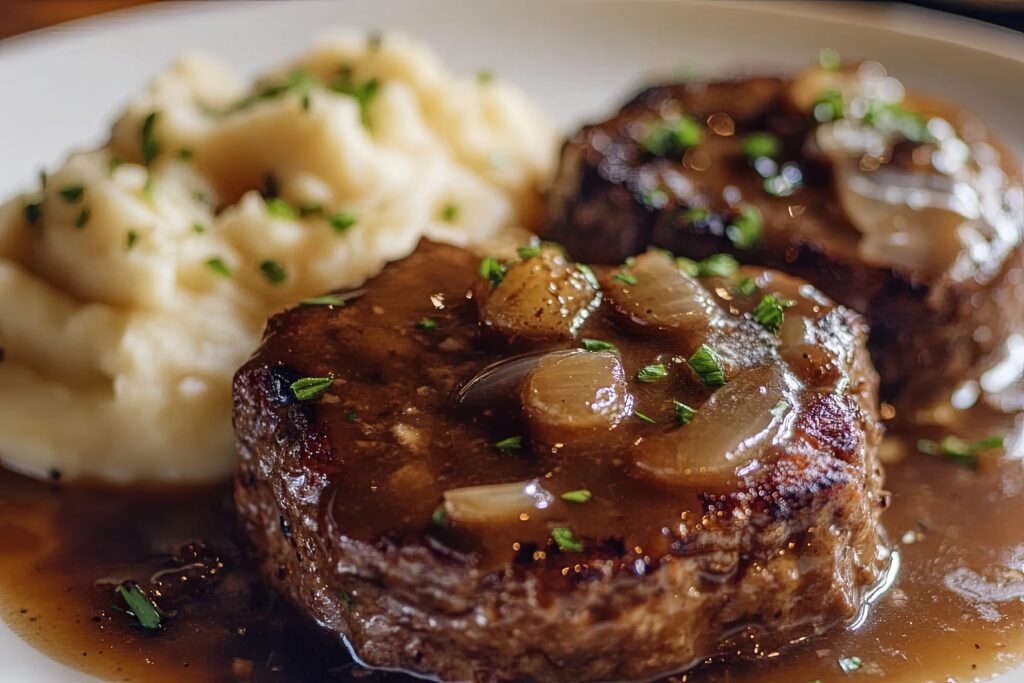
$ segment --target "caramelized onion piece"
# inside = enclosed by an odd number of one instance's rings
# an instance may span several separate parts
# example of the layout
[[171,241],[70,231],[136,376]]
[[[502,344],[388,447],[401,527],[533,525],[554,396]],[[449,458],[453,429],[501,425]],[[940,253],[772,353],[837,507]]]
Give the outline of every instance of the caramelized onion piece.
[[539,443],[551,446],[561,443],[571,446],[582,438],[599,438],[608,431],[614,429],[632,410],[633,398],[627,389],[625,372],[617,354],[610,352],[591,352],[580,349],[549,354],[543,357],[524,385],[522,399],[525,415],[533,439]]
[[641,329],[690,333],[707,332],[724,315],[712,297],[694,278],[680,270],[673,258],[661,252],[649,252],[637,257],[632,266],[623,270],[618,280],[613,275],[606,286],[616,311],[632,324]]
[[509,338],[548,341],[575,337],[580,328],[600,302],[600,291],[593,279],[570,262],[558,248],[543,246],[539,254],[509,266],[497,287],[486,283],[479,288],[477,297],[480,319],[485,326]]
[[548,508],[556,502],[555,496],[543,488],[537,479],[501,484],[474,486],[449,490],[444,493],[444,508],[448,518],[457,524],[474,525],[472,524],[505,523],[519,520],[521,515],[530,515]]
[[774,409],[783,401],[792,404],[786,397],[783,379],[776,368],[761,366],[740,373],[731,381],[716,391],[698,410],[688,425],[649,439],[639,447],[639,454],[634,461],[635,470],[642,476],[657,483],[673,486],[697,485],[702,486],[721,485],[734,476],[738,468],[756,459],[781,428],[788,410]]

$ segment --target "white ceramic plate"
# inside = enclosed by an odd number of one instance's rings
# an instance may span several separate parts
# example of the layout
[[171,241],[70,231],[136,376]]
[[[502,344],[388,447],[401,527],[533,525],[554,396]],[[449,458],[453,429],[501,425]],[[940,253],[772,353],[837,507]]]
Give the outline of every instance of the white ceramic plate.
[[[39,168],[55,166],[71,148],[99,143],[122,104],[177,55],[193,49],[207,50],[251,74],[301,51],[310,39],[329,27],[402,30],[430,43],[452,69],[473,73],[484,66],[513,81],[538,100],[566,131],[584,119],[602,116],[650,74],[672,74],[682,68],[701,73],[786,70],[806,65],[823,45],[839,49],[844,57],[879,59],[906,83],[964,102],[980,114],[1020,152],[1024,150],[1024,130],[1019,123],[1024,104],[1024,40],[1014,33],[943,15],[897,7],[758,2],[607,1],[483,0],[348,0],[329,2],[284,2],[241,3],[223,2],[164,4],[72,24],[0,42],[0,196],[32,186]],[[0,623],[0,679],[9,683],[91,680],[36,653]],[[1023,671],[1004,677],[1000,683],[1024,683]]]

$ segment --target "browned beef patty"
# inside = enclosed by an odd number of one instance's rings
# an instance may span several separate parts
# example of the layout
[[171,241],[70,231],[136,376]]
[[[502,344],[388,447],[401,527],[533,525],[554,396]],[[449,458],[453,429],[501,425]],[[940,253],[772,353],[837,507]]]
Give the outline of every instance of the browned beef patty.
[[665,85],[644,90],[609,120],[584,127],[564,144],[556,180],[548,196],[549,223],[543,233],[584,262],[615,263],[655,245],[695,259],[726,250],[744,262],[766,265],[807,280],[839,302],[867,316],[871,329],[869,348],[881,376],[883,397],[908,390],[908,384],[956,384],[972,368],[998,354],[1011,331],[1022,323],[1024,284],[1021,243],[1024,213],[1018,163],[969,112],[913,94],[902,98],[902,86],[874,63],[839,71],[811,70],[793,79],[764,78]]
[[805,283],[777,272],[712,259],[695,278],[664,252],[646,253],[622,268],[578,267],[552,247],[529,247],[513,262],[484,261],[460,249],[424,243],[411,257],[389,266],[345,305],[301,305],[271,319],[260,351],[236,374],[233,413],[240,459],[236,482],[237,509],[271,583],[322,627],[344,637],[365,662],[450,680],[581,681],[643,679],[692,666],[739,632],[750,632],[767,648],[850,620],[885,561],[878,516],[883,506],[875,408],[877,379],[865,349],[863,320]]

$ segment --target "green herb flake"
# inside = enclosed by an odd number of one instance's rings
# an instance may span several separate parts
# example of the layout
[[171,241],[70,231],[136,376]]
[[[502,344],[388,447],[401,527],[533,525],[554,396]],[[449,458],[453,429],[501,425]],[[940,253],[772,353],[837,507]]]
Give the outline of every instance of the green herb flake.
[[677,267],[683,272],[692,277],[697,277],[700,273],[700,267],[697,261],[684,257],[679,257],[675,259]]
[[617,351],[617,347],[609,342],[595,339],[585,338],[581,340],[581,345],[585,350],[593,352],[608,351],[613,352]]
[[425,331],[430,331],[435,330],[440,326],[437,322],[427,317],[423,317],[414,325],[418,330]]
[[924,117],[909,111],[899,103],[886,103],[870,102],[863,118],[864,125],[870,126],[885,133],[892,133],[900,135],[911,142],[919,143],[933,139],[927,127],[927,121]]
[[359,417],[357,412],[351,410],[346,416],[346,421],[350,423],[355,423],[359,421]]
[[142,196],[148,201],[152,201],[152,194],[154,186],[153,175],[147,171],[146,179],[142,189]]
[[301,94],[300,104],[301,110],[308,113],[311,109],[311,95],[307,92]]
[[814,104],[812,111],[815,120],[821,123],[826,123],[844,118],[844,100],[841,92],[837,90],[828,90],[822,94]]
[[346,212],[339,212],[334,214],[328,219],[328,223],[333,230],[338,233],[344,233],[356,224],[357,220],[353,214]]
[[194,222],[192,225],[192,232],[196,234],[203,234],[207,232],[207,227],[203,223],[199,222]]
[[272,217],[277,219],[289,221],[296,221],[299,217],[298,212],[288,203],[284,200],[278,197],[270,197],[265,200],[267,213]]
[[697,374],[706,386],[721,386],[725,384],[724,368],[720,358],[715,351],[703,343],[698,349],[688,360],[688,364]]
[[739,264],[733,256],[723,253],[718,254],[714,254],[698,262],[698,275],[701,277],[707,277],[711,276],[720,277],[731,277],[735,275],[739,268]]
[[674,411],[676,420],[680,426],[688,424],[691,422],[696,413],[696,410],[686,404],[676,400],[673,400]]
[[206,260],[205,265],[214,272],[224,277],[231,277],[231,271],[224,261],[224,260],[218,257],[214,257]]
[[354,613],[355,609],[355,601],[353,596],[349,593],[345,591],[339,591],[339,597],[344,605],[346,610],[350,615]]
[[839,70],[841,66],[841,56],[839,52],[833,48],[826,48],[820,49],[818,56],[818,62],[820,67],[825,70],[834,72]]
[[917,441],[917,451],[929,455],[942,455],[950,458],[964,465],[972,468],[977,466],[977,456],[986,451],[1005,447],[1005,437],[1001,435],[996,435],[973,441],[967,441],[957,436],[949,435],[938,441],[927,439],[921,439]]
[[74,225],[76,229],[83,229],[87,224],[91,216],[91,209],[88,207],[83,207],[80,211],[75,221]]
[[189,161],[193,158],[194,154],[193,150],[189,148],[182,148],[177,151],[176,156],[179,160],[185,161]]
[[741,210],[740,214],[726,229],[726,234],[735,247],[742,249],[748,249],[754,247],[760,242],[763,232],[763,221],[760,211],[752,205],[744,205]]
[[161,151],[161,144],[156,138],[154,129],[159,113],[155,111],[148,114],[143,121],[140,133],[140,144],[144,165],[149,166],[157,157]]
[[295,398],[300,401],[310,401],[315,400],[323,396],[333,383],[334,378],[330,376],[325,377],[307,377],[299,379],[291,383],[290,388]]
[[69,185],[62,188],[57,191],[63,200],[69,203],[76,203],[82,200],[85,190],[84,186],[79,184],[74,185]]
[[523,436],[511,436],[495,443],[493,447],[502,452],[506,452],[516,450],[521,450],[522,448]]
[[323,206],[318,204],[305,204],[298,207],[299,215],[303,218],[314,215],[322,215],[324,211]]
[[138,621],[139,625],[148,630],[158,630],[161,626],[163,614],[155,604],[134,581],[127,581],[117,586],[115,590],[116,594],[121,597],[127,606],[129,612]]
[[525,261],[531,258],[540,256],[542,252],[540,246],[534,246],[530,246],[520,247],[516,249],[517,253],[521,260]]
[[687,149],[700,143],[703,138],[703,131],[701,125],[695,118],[685,115],[678,118],[668,119],[662,119],[649,127],[640,143],[646,151],[655,156],[664,156],[681,154]]
[[453,222],[459,217],[459,207],[455,204],[449,203],[441,210],[440,218],[446,222]]
[[613,276],[613,280],[621,282],[627,285],[636,285],[638,282],[637,278],[631,274],[622,272],[618,272]]
[[344,306],[346,301],[337,295],[325,295],[322,296],[304,299],[300,301],[300,305],[311,306]]
[[494,74],[491,70],[487,69],[480,69],[476,75],[476,79],[479,84],[488,84],[494,81]]
[[863,662],[859,657],[854,656],[840,658],[838,661],[839,668],[845,673],[851,673],[861,668]]
[[442,506],[438,506],[431,515],[431,523],[436,526],[441,527],[447,526],[448,518],[445,508]]
[[772,333],[777,334],[780,327],[784,319],[784,307],[793,306],[795,302],[778,298],[770,294],[763,296],[753,311],[752,315],[757,322]]
[[656,424],[656,420],[645,414],[637,410],[633,410],[633,415],[640,420],[648,424]]
[[137,231],[132,229],[127,232],[126,239],[126,247],[129,249],[133,248],[139,239],[139,235]]
[[358,105],[362,122],[365,127],[370,128],[371,124],[369,113],[369,107],[380,88],[380,83],[375,77],[358,84],[353,80],[351,68],[343,67],[339,72],[338,76],[329,88],[335,92],[353,97]]
[[790,404],[783,400],[781,400],[769,411],[771,415],[777,419],[781,419],[789,408],[790,408]]
[[737,291],[744,296],[750,296],[758,290],[758,286],[755,279],[751,277],[744,277],[737,283]]
[[367,39],[367,50],[371,52],[375,52],[379,50],[383,42],[383,34],[379,31],[375,31],[368,32]]
[[643,367],[639,370],[636,377],[638,381],[645,383],[651,383],[659,381],[668,377],[668,372],[663,364],[651,364]]
[[488,256],[481,261],[478,271],[480,275],[490,281],[492,288],[496,287],[501,284],[504,278],[506,270],[505,266],[500,263],[496,258]]
[[563,527],[555,527],[551,529],[551,537],[559,549],[564,552],[582,552],[584,548],[583,544],[575,538],[574,534],[570,529]]
[[576,503],[584,503],[588,501],[593,497],[590,491],[586,489],[580,489],[562,493],[560,497],[566,501]]
[[116,157],[111,157],[108,164],[108,177],[112,177],[116,170],[123,164],[122,160]]
[[41,216],[41,204],[39,201],[34,203],[26,203],[23,208],[23,214],[27,222],[31,227],[37,224]]
[[774,134],[767,132],[756,132],[746,136],[743,141],[743,152],[751,160],[765,157],[774,159],[779,157],[782,147],[780,139]]
[[286,271],[280,263],[272,259],[268,259],[262,261],[259,265],[259,270],[267,281],[273,284],[279,284],[285,281],[287,277]]
[[709,209],[697,207],[693,207],[686,210],[684,214],[685,220],[690,223],[698,223],[707,221],[711,216]]

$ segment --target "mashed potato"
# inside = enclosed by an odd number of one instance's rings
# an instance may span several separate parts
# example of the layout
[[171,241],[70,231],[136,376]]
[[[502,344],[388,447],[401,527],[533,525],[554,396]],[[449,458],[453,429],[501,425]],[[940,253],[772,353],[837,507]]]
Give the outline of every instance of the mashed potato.
[[325,42],[299,61],[249,87],[222,66],[204,57],[186,58],[161,76],[120,118],[106,147],[74,155],[35,192],[15,198],[0,208],[0,453],[6,464],[32,473],[116,480],[198,481],[225,477],[233,465],[230,384],[233,373],[256,347],[267,315],[285,305],[332,289],[356,286],[387,262],[407,255],[422,236],[467,246],[534,219],[538,187],[552,171],[557,137],[523,94],[485,75],[459,81],[444,71],[432,55],[405,38],[340,37]]

